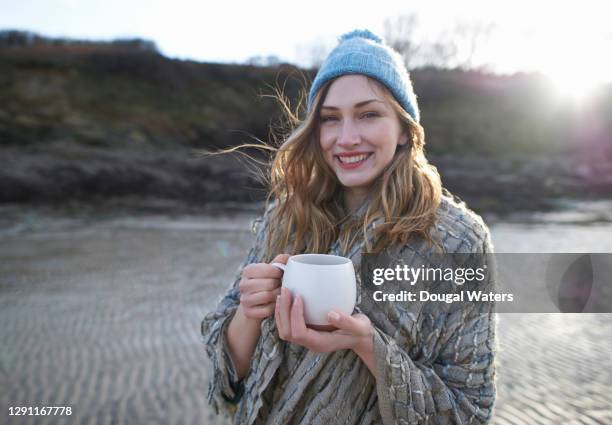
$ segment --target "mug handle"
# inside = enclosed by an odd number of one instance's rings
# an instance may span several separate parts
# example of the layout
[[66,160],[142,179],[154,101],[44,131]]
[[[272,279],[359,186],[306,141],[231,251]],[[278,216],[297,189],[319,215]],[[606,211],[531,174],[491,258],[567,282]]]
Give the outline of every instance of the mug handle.
[[271,263],[271,265],[278,269],[279,269],[284,272],[285,272],[286,268],[286,264],[275,262],[273,263]]

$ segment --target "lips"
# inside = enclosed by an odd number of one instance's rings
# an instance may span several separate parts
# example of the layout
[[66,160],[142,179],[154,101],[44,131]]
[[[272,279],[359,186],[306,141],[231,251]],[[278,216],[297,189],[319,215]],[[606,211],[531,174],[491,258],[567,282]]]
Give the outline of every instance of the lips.
[[335,155],[337,162],[341,168],[346,169],[353,169],[358,167],[365,162],[372,156],[373,152],[352,152],[350,153],[344,153]]
[[337,157],[344,163],[353,162],[365,159],[368,155],[372,154],[372,152],[358,151],[354,152],[346,152],[335,155]]
[[373,153],[370,151],[353,151],[349,152],[344,152],[336,154],[334,155],[337,156],[341,156],[343,157],[352,156],[364,154],[368,154]]

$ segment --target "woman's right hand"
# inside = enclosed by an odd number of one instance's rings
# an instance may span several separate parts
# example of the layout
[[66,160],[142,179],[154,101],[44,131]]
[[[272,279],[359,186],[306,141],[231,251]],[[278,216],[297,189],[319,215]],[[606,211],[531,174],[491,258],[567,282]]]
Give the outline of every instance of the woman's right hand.
[[[267,317],[274,315],[277,296],[280,295],[281,280],[283,272],[270,264],[262,263],[254,263],[246,266],[243,270],[241,280],[239,284],[240,294],[240,302],[239,307],[247,318],[260,322]],[[277,262],[286,264],[290,256],[287,254],[278,254],[272,262]]]

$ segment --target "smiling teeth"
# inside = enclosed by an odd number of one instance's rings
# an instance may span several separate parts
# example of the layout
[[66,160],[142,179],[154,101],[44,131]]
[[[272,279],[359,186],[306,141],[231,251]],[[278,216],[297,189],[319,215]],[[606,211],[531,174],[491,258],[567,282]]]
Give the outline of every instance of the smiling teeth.
[[338,157],[341,163],[353,163],[361,161],[367,158],[368,154],[363,154],[361,155],[354,156],[348,157]]

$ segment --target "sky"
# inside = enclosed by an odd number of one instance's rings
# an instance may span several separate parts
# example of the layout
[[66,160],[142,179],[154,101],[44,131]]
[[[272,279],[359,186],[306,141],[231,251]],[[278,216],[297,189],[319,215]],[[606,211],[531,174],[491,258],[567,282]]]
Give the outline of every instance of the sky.
[[525,0],[404,1],[379,0],[366,2],[358,1],[311,0],[298,2],[286,0],[235,1],[185,0],[160,1],[98,0],[0,0],[0,29],[25,29],[48,36],[106,40],[130,37],[152,39],[165,56],[201,61],[241,63],[255,56],[275,55],[284,61],[305,65],[312,60],[313,46],[323,46],[327,51],[333,47],[339,35],[356,28],[367,28],[384,35],[384,20],[412,14],[417,18],[413,38],[418,42],[428,42],[453,40],[459,43],[464,59],[469,47],[468,37],[457,36],[456,26],[488,28],[487,36],[479,38],[472,63],[493,72],[510,73],[518,71],[543,72],[568,91],[586,91],[596,83],[612,80],[612,27],[607,20],[612,14],[612,5],[596,0],[557,2]]

